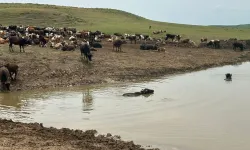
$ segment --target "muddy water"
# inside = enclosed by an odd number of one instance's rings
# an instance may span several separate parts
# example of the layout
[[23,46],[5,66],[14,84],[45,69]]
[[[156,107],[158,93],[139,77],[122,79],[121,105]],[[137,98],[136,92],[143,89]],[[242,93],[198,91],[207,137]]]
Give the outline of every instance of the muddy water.
[[[0,94],[0,117],[12,119],[16,121],[29,122],[42,122],[46,126],[65,127],[81,129],[96,129],[101,133],[109,133],[120,135],[126,140],[134,140],[137,144],[152,145],[163,149],[174,150],[242,150],[250,149],[250,101],[249,97],[250,89],[250,62],[239,66],[229,66],[191,73],[162,78],[146,83],[134,83],[126,85],[117,85],[106,87],[96,87],[72,88],[61,90],[33,91],[20,93]],[[155,90],[155,94],[148,97],[143,96],[130,98],[122,97],[122,93],[137,91],[145,87],[151,88]],[[233,82],[228,82],[224,81],[224,77],[227,72],[233,73]]]

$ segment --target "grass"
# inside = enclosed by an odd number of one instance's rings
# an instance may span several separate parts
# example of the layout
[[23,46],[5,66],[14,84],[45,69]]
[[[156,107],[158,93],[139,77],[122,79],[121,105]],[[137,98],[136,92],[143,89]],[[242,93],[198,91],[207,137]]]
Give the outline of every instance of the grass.
[[[99,30],[109,34],[116,32],[125,33],[138,33],[147,34],[151,35],[154,30],[165,30],[169,33],[181,34],[185,38],[190,38],[197,42],[201,37],[206,37],[210,39],[226,39],[231,38],[246,39],[250,39],[250,28],[244,28],[229,26],[200,26],[170,23],[154,21],[145,18],[123,11],[112,9],[90,8],[83,8],[60,6],[51,5],[33,4],[7,3],[0,3],[0,16],[1,24],[6,25],[15,24],[19,25],[19,24],[40,26],[71,27],[75,27],[79,30]],[[153,26],[151,30],[148,29],[149,25]],[[156,35],[159,36],[164,37],[164,33],[160,35]]]

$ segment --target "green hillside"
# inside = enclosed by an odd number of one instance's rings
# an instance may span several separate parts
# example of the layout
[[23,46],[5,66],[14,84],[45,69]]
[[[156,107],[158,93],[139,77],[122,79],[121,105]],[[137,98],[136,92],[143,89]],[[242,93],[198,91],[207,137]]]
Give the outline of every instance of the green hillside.
[[[0,3],[0,16],[1,24],[6,25],[15,24],[19,25],[19,24],[40,26],[71,27],[75,27],[79,30],[100,30],[107,33],[112,33],[116,32],[125,33],[136,33],[151,34],[155,30],[167,30],[168,33],[173,33],[180,34],[186,38],[190,38],[198,41],[202,37],[214,38],[223,39],[233,38],[246,39],[250,39],[250,29],[248,28],[223,27],[205,26],[200,26],[177,24],[161,22],[154,21],[122,11],[113,9],[87,8],[67,7],[63,6],[47,5],[34,4]],[[148,29],[149,25],[153,26],[151,30]],[[165,36],[163,34],[157,36]]]
[[232,28],[245,29],[250,29],[250,24],[241,24],[239,25],[213,25],[211,26],[218,27],[223,27]]

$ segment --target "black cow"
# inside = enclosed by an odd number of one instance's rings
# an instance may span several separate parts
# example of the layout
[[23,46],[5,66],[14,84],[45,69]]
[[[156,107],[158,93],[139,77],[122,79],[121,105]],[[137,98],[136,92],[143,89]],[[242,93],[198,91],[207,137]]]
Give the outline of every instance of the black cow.
[[115,47],[116,49],[116,51],[121,51],[121,47],[123,43],[123,41],[119,39],[117,41],[116,39],[113,43],[113,51]]
[[224,75],[226,76],[225,80],[228,81],[232,81],[232,74],[228,73]]
[[90,43],[90,47],[91,46],[94,48],[102,48],[102,44],[97,42],[92,42],[94,43]]
[[142,35],[144,36],[144,40],[147,40],[149,37],[149,35]]
[[10,25],[9,27],[9,31],[12,30],[16,31],[17,30],[17,26],[15,25]]
[[11,80],[9,70],[5,67],[4,66],[0,68],[0,77],[2,89],[3,90],[8,89],[6,90],[10,91],[10,82]]
[[241,51],[243,51],[244,47],[242,43],[236,42],[234,43],[233,44],[233,49],[236,50],[238,48],[240,48]]
[[83,54],[85,59],[86,58],[88,62],[91,61],[92,61],[92,56],[93,56],[90,52],[90,48],[88,44],[86,43],[80,45],[81,57]]
[[141,50],[157,50],[158,48],[159,47],[155,44],[141,44],[140,47]]
[[40,46],[44,47],[47,42],[45,38],[43,37],[45,36],[39,36],[39,38]]
[[18,27],[17,30],[19,32],[22,34],[25,34],[25,28]]
[[208,42],[207,45],[209,48],[210,46],[216,49],[217,47],[219,50],[220,46],[220,40],[212,40]]
[[173,40],[172,41],[176,38],[178,41],[182,38],[181,37],[180,35],[170,34],[166,34],[166,36],[165,40],[168,40],[169,38]]
[[149,95],[154,94],[154,90],[150,89],[145,88],[147,89],[142,89],[140,92],[128,93],[123,94],[123,96],[130,97],[144,95]]
[[16,36],[19,35],[15,32],[17,31],[12,30],[8,33],[10,33],[10,36]]

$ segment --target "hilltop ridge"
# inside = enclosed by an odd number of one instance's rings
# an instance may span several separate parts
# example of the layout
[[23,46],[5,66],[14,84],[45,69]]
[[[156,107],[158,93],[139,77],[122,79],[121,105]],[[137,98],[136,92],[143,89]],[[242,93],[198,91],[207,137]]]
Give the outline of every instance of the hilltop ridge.
[[[165,30],[169,33],[181,34],[185,38],[190,38],[197,41],[202,37],[226,39],[230,38],[249,39],[250,37],[250,28],[237,28],[229,26],[230,27],[205,26],[191,25],[179,24],[155,21],[124,11],[114,9],[98,8],[85,8],[51,5],[44,4],[20,3],[0,3],[0,16],[1,24],[5,25],[20,24],[40,26],[71,27],[75,27],[79,30],[100,30],[107,33],[121,32],[122,33],[138,33],[147,34],[151,35],[153,31],[158,30]],[[151,30],[149,30],[149,25],[153,26]],[[156,35],[162,37],[165,35]]]

